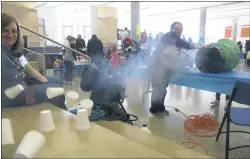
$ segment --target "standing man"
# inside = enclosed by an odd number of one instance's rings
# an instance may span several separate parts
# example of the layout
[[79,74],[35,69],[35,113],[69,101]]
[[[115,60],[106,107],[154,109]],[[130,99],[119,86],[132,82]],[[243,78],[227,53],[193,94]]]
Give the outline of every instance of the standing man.
[[88,41],[87,46],[87,51],[88,53],[91,58],[91,62],[96,64],[101,71],[102,69],[102,65],[104,57],[103,47],[103,43],[102,42],[96,35],[92,35],[91,39]]
[[[72,52],[71,50],[64,48],[62,50],[64,56],[63,57],[64,63],[66,70],[66,72],[64,74],[64,79],[66,84],[70,84],[71,85],[73,81],[73,60],[77,60],[76,57],[75,52]],[[68,46],[66,47],[73,48],[74,50],[75,41],[76,43],[75,38],[70,35],[68,36],[67,36],[63,43],[63,45]]]
[[128,36],[129,38],[129,33],[127,27],[125,27],[125,31],[124,29],[122,36],[122,41],[123,49],[125,49],[125,40]]
[[86,48],[86,44],[84,38],[83,40],[80,34],[78,34],[78,37],[77,37],[75,46],[77,51],[81,52],[85,54],[86,54],[86,51],[83,51],[84,48]]

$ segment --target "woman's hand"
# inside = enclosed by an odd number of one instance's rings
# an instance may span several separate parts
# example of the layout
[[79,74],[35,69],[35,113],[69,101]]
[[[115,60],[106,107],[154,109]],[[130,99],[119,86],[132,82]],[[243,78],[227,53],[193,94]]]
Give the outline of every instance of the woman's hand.
[[48,81],[43,75],[41,78],[41,81],[39,82],[45,83],[49,82]]
[[25,70],[27,75],[30,77],[32,77],[37,80],[43,83],[49,82],[48,81],[48,80],[36,70],[29,65],[31,64],[27,64],[26,70]]

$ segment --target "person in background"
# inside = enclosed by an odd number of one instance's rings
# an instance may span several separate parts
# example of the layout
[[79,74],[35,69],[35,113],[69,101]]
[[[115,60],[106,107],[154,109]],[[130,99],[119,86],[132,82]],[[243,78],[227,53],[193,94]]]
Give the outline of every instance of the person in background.
[[91,62],[96,64],[100,70],[102,70],[103,58],[104,60],[103,44],[101,40],[99,39],[98,38],[96,35],[92,35],[91,39],[88,42],[87,47],[87,51],[88,53],[91,58]]
[[248,51],[246,59],[247,61],[247,67],[250,68],[250,51]]
[[245,52],[248,53],[246,52],[250,51],[250,40],[246,40],[245,43]]
[[[65,83],[71,85],[73,81],[73,58],[76,62],[77,61],[75,52],[73,52],[70,50],[65,48],[64,47],[62,51],[64,55],[63,57],[64,63],[64,64],[66,71],[64,74],[64,77]],[[74,37],[70,35],[68,35],[64,41],[63,44],[64,45],[70,48],[75,49],[75,43],[76,41]]]
[[149,38],[148,36],[149,41],[153,41],[153,38],[151,33],[149,33]]
[[[17,107],[31,105],[38,103],[43,103],[47,102],[57,106],[67,111],[67,109],[64,103],[65,101],[65,96],[63,95],[57,97],[49,100],[46,94],[46,89],[49,87],[62,87],[62,81],[57,77],[44,77],[37,71],[33,68],[31,66],[25,58],[23,54],[23,39],[20,28],[17,21],[14,17],[4,13],[1,13],[1,54],[2,56],[1,61],[2,63],[1,68],[3,76],[2,77],[2,86],[1,90],[2,96],[1,95],[2,103],[1,107]],[[21,93],[14,99],[10,99],[5,95],[4,91],[9,88],[14,86],[20,83],[26,89]]]
[[113,73],[118,73],[119,71],[119,60],[118,62],[119,59],[116,46],[115,45],[111,45],[110,49],[111,53],[111,58],[110,65],[112,74]]
[[76,40],[75,46],[76,50],[85,54],[86,54],[86,51],[83,51],[84,48],[86,48],[85,40],[83,39],[82,38],[80,34],[78,34],[78,36]]
[[240,61],[244,61],[244,57],[243,48],[241,41],[238,41],[237,44],[240,50]]
[[[211,107],[215,107],[219,106],[220,102],[221,93],[220,95],[220,93],[216,93],[216,100],[212,102],[211,103]],[[226,98],[226,106],[228,104],[230,97],[230,95],[226,95],[225,100]]]
[[142,32],[141,35],[140,44],[146,44],[148,40],[148,37],[146,31]]
[[130,35],[127,27],[125,27],[125,29],[122,34],[122,39],[121,39],[123,47],[124,50],[125,48],[125,41],[124,41],[128,36],[129,38],[129,34]]
[[182,38],[184,41],[187,41],[185,37],[185,35],[183,35]]
[[241,41],[238,41],[237,44],[239,47],[241,54],[242,52],[243,47]]
[[191,36],[190,38],[189,36],[188,41],[189,43],[193,43]]

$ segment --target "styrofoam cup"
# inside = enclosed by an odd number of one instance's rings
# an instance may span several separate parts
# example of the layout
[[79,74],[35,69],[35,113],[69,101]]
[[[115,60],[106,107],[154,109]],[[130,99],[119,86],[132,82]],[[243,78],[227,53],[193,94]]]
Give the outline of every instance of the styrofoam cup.
[[50,132],[54,130],[55,129],[55,125],[53,120],[52,115],[50,110],[43,110],[45,111],[41,111],[40,114],[40,130],[43,132]]
[[17,149],[14,155],[14,158],[18,159],[19,158],[33,158],[38,151],[42,148],[46,141],[46,140],[43,134],[37,131],[32,130],[25,134],[25,135]]
[[88,116],[88,113],[86,109],[80,109],[77,111],[76,122],[76,129],[79,130],[88,130],[90,128],[90,124]]
[[53,88],[49,87],[48,89],[47,87],[46,93],[48,98],[51,99],[64,94],[64,89],[59,87],[57,88]]
[[5,90],[5,94],[9,99],[13,99],[19,95],[19,94],[25,90],[23,86],[20,84],[18,84]]
[[73,91],[69,91],[66,95],[66,104],[67,108],[71,108],[76,105],[79,98],[79,94],[77,92]]
[[11,120],[6,118],[2,119],[2,145],[13,144],[15,143],[13,132]]
[[90,116],[92,111],[93,105],[94,104],[92,100],[90,99],[85,99],[80,102],[81,107],[87,110],[88,112],[88,116]]

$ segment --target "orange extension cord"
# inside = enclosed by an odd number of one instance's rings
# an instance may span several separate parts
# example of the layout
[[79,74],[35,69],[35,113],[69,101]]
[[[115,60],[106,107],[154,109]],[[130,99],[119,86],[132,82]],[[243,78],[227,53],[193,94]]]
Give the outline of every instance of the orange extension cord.
[[214,137],[217,135],[219,126],[219,123],[212,114],[208,113],[203,114],[195,115],[188,116],[178,109],[170,106],[167,106],[173,108],[176,112],[180,112],[182,114],[187,118],[184,123],[184,126],[185,132],[189,141],[183,141],[181,145],[186,147],[187,148],[194,148],[198,146],[200,146],[206,153],[207,155],[209,149],[199,142],[191,138],[191,136],[198,137]]

